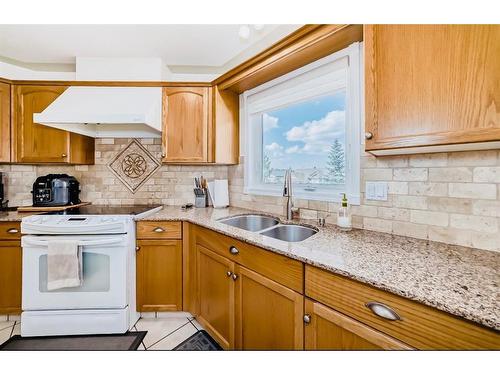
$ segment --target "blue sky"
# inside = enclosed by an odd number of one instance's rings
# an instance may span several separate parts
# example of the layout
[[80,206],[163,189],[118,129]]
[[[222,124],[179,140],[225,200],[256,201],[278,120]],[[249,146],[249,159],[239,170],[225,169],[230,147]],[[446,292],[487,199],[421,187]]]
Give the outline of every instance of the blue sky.
[[321,168],[326,165],[328,149],[336,137],[343,144],[345,144],[345,91],[318,98],[281,109],[268,112],[263,114],[263,136],[264,152],[272,159],[271,168],[311,168],[315,166]]

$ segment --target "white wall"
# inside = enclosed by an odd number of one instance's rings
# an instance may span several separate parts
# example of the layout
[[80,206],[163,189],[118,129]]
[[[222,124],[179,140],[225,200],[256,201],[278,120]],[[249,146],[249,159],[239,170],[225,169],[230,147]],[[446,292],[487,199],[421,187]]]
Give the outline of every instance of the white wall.
[[162,81],[163,65],[161,58],[111,58],[89,57],[76,57],[76,79],[80,81]]
[[43,71],[38,71],[4,62],[0,62],[0,77],[13,80],[75,80],[75,72],[65,72]]

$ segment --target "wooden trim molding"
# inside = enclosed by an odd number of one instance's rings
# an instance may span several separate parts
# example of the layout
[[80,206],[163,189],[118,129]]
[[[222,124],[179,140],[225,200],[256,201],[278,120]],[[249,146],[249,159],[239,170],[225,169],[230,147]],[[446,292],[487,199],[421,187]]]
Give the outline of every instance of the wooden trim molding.
[[0,77],[0,82],[8,83],[18,85],[57,86],[87,86],[120,87],[166,87],[164,86],[173,87],[183,87],[187,86],[194,87],[210,87],[213,85],[209,82],[179,82],[157,81],[56,81],[58,80],[53,81],[21,80],[10,80]]
[[363,25],[306,25],[259,54],[221,76],[211,83],[218,85],[220,90],[231,90],[237,93],[243,92],[296,69],[346,47],[355,42],[363,40]]

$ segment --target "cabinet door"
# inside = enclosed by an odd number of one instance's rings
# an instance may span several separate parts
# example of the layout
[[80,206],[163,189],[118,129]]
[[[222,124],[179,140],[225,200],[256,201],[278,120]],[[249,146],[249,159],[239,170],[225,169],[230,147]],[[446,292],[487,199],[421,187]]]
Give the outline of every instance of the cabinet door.
[[137,245],[137,305],[138,311],[146,312],[151,311],[182,311],[182,241],[178,240],[138,240]]
[[33,114],[42,112],[47,107],[61,94],[65,91],[66,87],[58,86],[16,86],[14,98],[14,127],[16,143],[16,161],[23,163],[38,163],[42,162],[64,163],[68,162],[69,148],[69,133],[64,131],[38,124],[33,122]]
[[232,277],[234,270],[234,263],[202,246],[197,245],[197,273],[199,304],[199,314],[197,318],[200,322],[224,349],[234,349],[234,281]]
[[163,88],[163,150],[164,154],[163,161],[168,162],[180,163],[187,162],[209,162],[209,124],[211,124],[211,100],[208,87],[180,87],[178,88]]
[[365,25],[365,42],[366,131],[372,133],[372,138],[366,141],[366,150],[377,150],[424,146],[446,145],[487,141],[498,141],[500,137],[500,77],[500,25]]
[[11,149],[10,144],[11,140],[10,133],[10,85],[5,83],[0,82],[0,162],[11,162],[10,153]]
[[385,349],[400,350],[410,349],[412,348],[403,343],[369,327],[351,318],[312,300],[305,299],[305,317],[310,321],[305,326],[305,350],[381,350]]
[[19,241],[0,241],[0,314],[19,314],[21,311],[21,302],[22,270],[22,251]]
[[91,137],[85,136],[75,133],[70,133],[70,143],[69,164],[95,164],[95,139]]
[[296,292],[273,281],[259,274],[237,265],[235,270],[236,280],[236,348],[246,350],[286,350],[303,349],[303,296]]

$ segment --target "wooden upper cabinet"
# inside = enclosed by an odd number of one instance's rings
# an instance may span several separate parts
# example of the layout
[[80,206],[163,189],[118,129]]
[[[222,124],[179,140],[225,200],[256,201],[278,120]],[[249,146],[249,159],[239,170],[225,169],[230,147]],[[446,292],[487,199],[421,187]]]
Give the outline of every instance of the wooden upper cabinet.
[[163,150],[164,154],[163,161],[167,162],[182,163],[204,163],[212,161],[212,155],[209,155],[209,136],[211,136],[209,127],[212,123],[211,118],[211,103],[210,88],[206,87],[165,87],[163,90]]
[[228,90],[221,90],[217,85],[212,88],[213,94],[213,110],[212,143],[214,159],[213,161],[218,164],[239,164],[239,95],[232,91]]
[[0,82],[0,162],[11,162],[10,152],[11,154],[10,141],[10,102],[11,104],[10,95],[10,85],[6,83]]
[[57,163],[80,164],[92,164],[94,160],[94,140],[91,138],[38,124],[33,122],[33,114],[42,112],[46,108],[60,95],[67,89],[63,86],[42,86],[23,85],[14,87],[13,126],[13,145],[15,149],[14,156],[15,162],[24,163]]
[[395,339],[334,310],[328,308],[307,298],[305,301],[305,332],[304,341],[306,350],[403,350],[412,349],[411,347]]
[[213,163],[220,164],[237,164],[239,160],[239,95],[229,90],[220,90],[218,86],[212,87],[164,87],[163,92],[163,163],[186,164]]
[[[474,148],[500,147],[499,144],[477,144],[481,142],[500,141],[500,135],[500,25],[365,25],[364,43],[365,47],[366,131],[373,136],[366,140],[366,150],[377,154],[392,154],[413,152],[459,150],[458,144],[475,143]],[[421,146],[435,146],[425,149]]]

